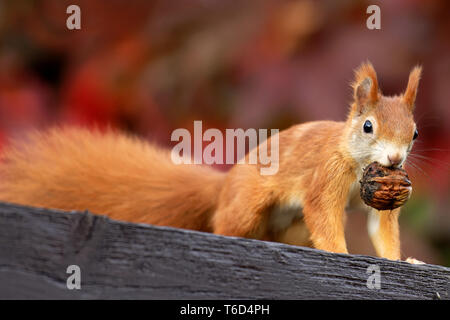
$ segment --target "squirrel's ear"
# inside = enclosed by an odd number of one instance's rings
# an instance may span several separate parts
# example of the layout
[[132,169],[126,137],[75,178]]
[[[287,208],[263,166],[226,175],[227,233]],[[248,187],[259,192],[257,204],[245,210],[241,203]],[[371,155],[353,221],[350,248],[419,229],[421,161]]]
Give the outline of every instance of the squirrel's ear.
[[371,106],[375,104],[378,101],[379,95],[378,85],[376,73],[371,63],[367,62],[361,65],[355,72],[355,80],[352,85],[354,90],[354,98],[358,112],[361,113],[364,107]]
[[408,107],[409,107],[411,111],[413,111],[415,103],[416,96],[419,82],[420,80],[422,69],[420,66],[416,66],[411,72],[409,76],[408,84],[405,92],[403,96],[403,100]]

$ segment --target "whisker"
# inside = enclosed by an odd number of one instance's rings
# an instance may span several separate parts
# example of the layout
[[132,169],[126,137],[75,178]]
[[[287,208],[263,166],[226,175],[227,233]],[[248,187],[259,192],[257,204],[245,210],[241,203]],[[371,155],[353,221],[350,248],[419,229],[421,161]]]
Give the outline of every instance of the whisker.
[[419,171],[422,175],[428,179],[430,179],[429,173],[428,175],[418,164],[413,162],[412,159],[407,159],[404,163]]
[[436,159],[421,155],[417,154],[410,154],[409,156],[418,160],[419,159],[426,161],[427,161],[431,164],[441,165],[442,166],[446,167],[450,167],[450,163],[443,161],[439,159]]
[[446,152],[450,152],[450,149],[433,148],[421,149],[412,148],[414,149],[412,150],[419,152],[436,151]]

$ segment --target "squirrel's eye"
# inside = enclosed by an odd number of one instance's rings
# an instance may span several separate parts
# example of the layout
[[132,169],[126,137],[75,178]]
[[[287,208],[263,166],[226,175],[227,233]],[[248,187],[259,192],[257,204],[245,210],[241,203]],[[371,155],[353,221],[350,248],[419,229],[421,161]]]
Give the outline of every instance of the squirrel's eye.
[[414,133],[413,140],[415,140],[418,136],[418,130],[416,129]]
[[363,129],[365,133],[371,133],[373,132],[373,128],[372,123],[368,120],[366,120],[363,126]]

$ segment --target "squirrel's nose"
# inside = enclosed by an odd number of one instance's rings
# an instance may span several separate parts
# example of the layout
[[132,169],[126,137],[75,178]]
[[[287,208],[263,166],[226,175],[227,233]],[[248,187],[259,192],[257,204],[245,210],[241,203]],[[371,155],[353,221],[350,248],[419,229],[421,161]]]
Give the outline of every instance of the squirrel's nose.
[[403,158],[402,158],[400,154],[397,154],[393,155],[389,155],[387,156],[390,164],[392,166],[397,166],[402,163]]

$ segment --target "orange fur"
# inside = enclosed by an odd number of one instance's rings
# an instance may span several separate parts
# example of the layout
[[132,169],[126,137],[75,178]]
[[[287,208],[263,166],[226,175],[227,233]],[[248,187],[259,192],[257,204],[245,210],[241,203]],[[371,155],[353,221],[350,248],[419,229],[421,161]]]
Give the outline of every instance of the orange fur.
[[414,67],[410,74],[408,82],[407,88],[403,96],[403,97],[404,102],[410,107],[411,111],[414,107],[418,86],[420,80],[422,69],[420,66],[415,66],[417,67]]
[[355,70],[355,79],[352,84],[355,94],[355,100],[358,100],[358,87],[367,79],[371,80],[366,84],[369,86],[368,91],[367,100],[371,103],[376,103],[378,99],[379,94],[379,90],[376,72],[371,63],[367,61],[367,62],[363,63],[359,68]]
[[375,216],[376,215],[379,220],[379,225],[377,229],[370,235],[376,251],[378,255],[389,259],[396,260],[400,259],[400,247],[399,232],[398,217],[400,213],[400,209],[396,209],[391,211],[379,211],[373,210]]
[[2,154],[0,169],[0,200],[34,206],[73,210],[89,210],[95,213],[106,214],[114,219],[140,223],[146,223],[207,231],[211,231],[209,219],[215,208],[220,185],[224,178],[224,174],[203,166],[175,166],[170,160],[169,152],[134,138],[114,132],[103,133],[84,129],[66,128],[51,130],[45,133],[36,132],[29,135],[25,142],[16,142]]
[[[0,200],[36,206],[75,210],[87,209],[116,219],[208,231],[219,234],[285,242],[300,245],[312,245],[318,249],[347,253],[344,231],[345,207],[359,190],[358,182],[363,167],[372,162],[385,160],[384,149],[379,145],[389,143],[401,150],[411,147],[415,126],[409,103],[415,93],[420,72],[413,70],[405,95],[401,97],[384,97],[379,91],[376,73],[371,63],[365,63],[355,72],[355,97],[346,122],[320,121],[296,125],[279,133],[279,169],[276,175],[260,175],[261,164],[237,164],[227,173],[221,173],[206,167],[197,165],[174,165],[170,160],[168,152],[137,139],[113,132],[99,133],[81,129],[54,129],[44,133],[32,133],[27,142],[16,143],[7,149],[1,158],[0,173]],[[397,209],[394,213],[378,212],[379,220],[372,214],[371,238],[379,255],[392,259],[399,259],[398,213]],[[370,134],[363,132],[363,125],[368,118],[373,122],[374,131]],[[275,140],[271,137],[264,143],[269,146]]]

